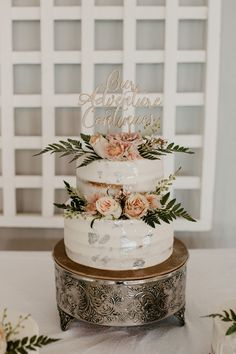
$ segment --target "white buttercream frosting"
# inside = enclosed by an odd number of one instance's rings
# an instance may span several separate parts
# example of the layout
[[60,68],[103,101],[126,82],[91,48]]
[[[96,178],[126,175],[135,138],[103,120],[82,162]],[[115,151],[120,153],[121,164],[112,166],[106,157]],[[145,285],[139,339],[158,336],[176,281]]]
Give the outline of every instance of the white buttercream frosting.
[[173,230],[172,225],[164,223],[153,228],[146,224],[141,220],[96,220],[92,229],[90,225],[92,218],[85,219],[80,217],[76,219],[65,219],[65,228],[64,237],[66,252],[69,258],[76,262],[87,266],[101,269],[120,270],[126,270],[150,267],[163,262],[172,254],[173,240]]
[[101,160],[95,161],[86,166],[77,169],[77,186],[83,195],[87,198],[94,194],[98,193],[105,194],[108,189],[111,195],[121,188],[131,192],[147,192],[155,190],[158,180],[163,179],[163,164],[162,160],[154,160],[140,159],[142,160],[126,161],[115,161]]
[[77,177],[82,180],[96,182],[111,184],[135,184],[144,182],[152,179],[157,180],[163,177],[163,164],[162,160],[155,160],[139,159],[141,160],[123,161],[115,161],[101,160],[95,161],[91,163],[86,166],[77,168]]

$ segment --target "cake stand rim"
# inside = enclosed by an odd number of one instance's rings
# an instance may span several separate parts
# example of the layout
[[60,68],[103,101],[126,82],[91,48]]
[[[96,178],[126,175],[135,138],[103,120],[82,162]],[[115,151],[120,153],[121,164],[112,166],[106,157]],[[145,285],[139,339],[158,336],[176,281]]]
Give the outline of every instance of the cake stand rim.
[[173,252],[171,256],[165,261],[155,266],[150,267],[141,269],[127,270],[107,270],[89,267],[79,264],[75,262],[68,258],[65,251],[64,239],[61,239],[55,246],[52,254],[54,261],[58,266],[64,270],[74,274],[81,278],[101,281],[101,280],[114,282],[125,281],[152,280],[155,278],[159,278],[163,276],[168,276],[184,266],[189,258],[189,254],[187,249],[183,242],[176,238],[175,237],[173,247]]

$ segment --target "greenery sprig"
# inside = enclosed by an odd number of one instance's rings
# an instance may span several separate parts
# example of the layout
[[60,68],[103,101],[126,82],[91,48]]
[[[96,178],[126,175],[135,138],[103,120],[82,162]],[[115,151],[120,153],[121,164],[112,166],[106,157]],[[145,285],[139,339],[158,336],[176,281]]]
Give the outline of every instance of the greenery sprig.
[[6,339],[7,345],[6,354],[26,354],[30,351],[36,351],[36,349],[60,340],[60,339],[51,338],[46,336],[41,335],[39,336],[35,335],[30,337],[25,337],[21,339],[11,339],[20,334],[21,329],[25,328],[24,323],[30,316],[30,314],[24,316],[20,315],[17,322],[13,327],[12,323],[8,320],[7,311],[7,307],[3,311],[1,323],[3,328]]
[[69,204],[61,203],[63,204],[58,203],[54,203],[55,206],[61,209],[62,209],[66,210],[68,218],[69,217],[71,213],[71,216],[85,211],[85,207],[87,203],[85,199],[81,197],[75,188],[72,188],[68,182],[64,181],[65,187],[66,190],[70,198],[71,199]]
[[231,309],[229,309],[229,311],[224,310],[223,313],[224,314],[217,313],[211,314],[203,317],[208,317],[215,318],[217,317],[221,319],[222,321],[227,322],[233,322],[227,330],[225,334],[226,335],[230,335],[236,332],[236,313]]
[[73,155],[73,158],[69,161],[72,162],[83,156],[84,158],[82,162],[78,167],[82,167],[87,165],[93,161],[96,160],[100,160],[101,158],[99,155],[98,156],[89,142],[90,138],[90,135],[80,134],[82,135],[80,135],[83,141],[84,144],[84,148],[82,142],[78,140],[68,138],[66,141],[61,140],[57,143],[50,144],[47,146],[40,152],[34,155],[35,156],[36,156],[49,152],[52,154],[54,153],[58,153],[62,154],[58,157],[63,157],[71,155]]
[[27,354],[29,350],[30,351],[36,351],[36,349],[55,342],[59,340],[59,339],[52,338],[45,336],[42,335],[38,336],[35,335],[31,337],[25,337],[22,339],[16,340],[12,340],[7,342],[7,350],[6,354]]
[[15,325],[14,328],[11,322],[7,320],[7,309],[6,307],[3,311],[1,323],[4,329],[5,337],[6,335],[6,340],[8,341],[10,337],[17,335],[21,332],[19,331],[24,328],[24,327],[23,323],[31,316],[29,314],[24,317],[25,316],[20,315],[18,321]]
[[167,192],[172,185],[175,180],[176,180],[176,176],[181,169],[181,167],[179,167],[175,172],[174,174],[170,174],[168,178],[163,179],[158,182],[155,193],[158,195],[162,195],[163,193]]
[[[182,207],[181,203],[179,203],[174,199],[170,200],[170,193],[161,194],[167,189],[169,184],[175,179],[175,175],[170,175],[170,177],[164,181],[158,189],[153,193],[161,198],[160,201],[161,207],[154,209],[149,209],[145,215],[141,219],[150,226],[154,228],[156,224],[161,224],[161,222],[169,223],[175,219],[179,217],[185,218],[189,221],[195,222],[196,220],[191,217],[186,210]],[[86,207],[88,203],[85,198],[80,196],[78,192],[75,188],[72,188],[68,182],[64,181],[65,187],[68,194],[70,198],[69,204],[62,204],[54,203],[55,206],[65,211],[64,216],[67,218],[77,217],[82,213],[86,212]],[[122,192],[116,198],[123,211],[125,205],[125,201],[127,196]],[[92,220],[91,227],[93,226],[95,220],[103,218],[104,217],[97,212],[94,219]],[[122,213],[119,219],[127,219],[127,217]]]
[[[81,167],[86,166],[92,162],[96,160],[100,160],[103,158],[97,154],[94,149],[90,143],[91,136],[84,134],[80,134],[82,141],[68,138],[67,141],[61,140],[57,143],[53,143],[48,145],[40,152],[33,156],[37,156],[48,152],[52,154],[55,153],[60,153],[59,157],[74,155],[70,161],[70,163],[82,157],[80,164],[76,167]],[[160,159],[160,157],[170,153],[179,152],[191,154],[194,153],[190,149],[173,143],[168,143],[164,140],[160,138],[156,138],[152,137],[148,138],[147,137],[143,137],[144,142],[138,147],[138,151],[141,157],[152,160]]]
[[187,212],[181,205],[181,203],[177,203],[175,199],[169,200],[170,194],[168,191],[162,198],[160,202],[162,206],[162,208],[152,210],[148,210],[147,214],[142,217],[142,220],[150,226],[154,228],[155,228],[155,224],[161,224],[161,222],[169,223],[178,217],[181,217],[186,219],[189,221],[195,222],[196,220],[191,217]]
[[171,153],[178,152],[179,152],[191,154],[195,153],[193,152],[188,148],[179,145],[175,145],[173,142],[166,145],[165,141],[161,139],[149,138],[151,139],[146,139],[146,141],[138,147],[139,154],[144,158],[152,160],[160,159],[160,156],[163,156]]

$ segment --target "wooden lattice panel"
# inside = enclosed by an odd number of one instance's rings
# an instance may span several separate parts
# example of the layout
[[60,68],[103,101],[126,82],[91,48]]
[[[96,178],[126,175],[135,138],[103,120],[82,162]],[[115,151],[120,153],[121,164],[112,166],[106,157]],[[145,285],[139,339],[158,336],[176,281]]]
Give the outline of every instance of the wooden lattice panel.
[[[190,223],[179,219],[175,224],[176,230],[207,230],[211,227],[213,201],[217,113],[220,16],[220,0],[209,0],[207,5],[204,0],[80,0],[11,0],[0,0],[0,64],[1,156],[0,197],[2,201],[2,214],[0,218],[0,226],[45,227],[63,227],[63,219],[55,213],[53,202],[62,200],[65,196],[63,190],[63,178],[74,184],[74,166],[70,166],[53,156],[46,155],[38,158],[32,158],[33,153],[50,143],[70,136],[77,137],[80,130],[79,118],[84,108],[78,108],[78,96],[80,92],[92,92],[95,85],[104,80],[108,72],[115,68],[122,69],[122,77],[144,85],[144,90],[152,96],[159,96],[163,99],[162,116],[162,133],[168,139],[196,150],[196,157],[187,158],[172,156],[166,160],[165,169],[166,174],[173,172],[179,165],[183,165],[182,173],[175,183],[175,193],[198,219],[198,223]],[[190,41],[192,32],[194,37],[198,31],[197,41]],[[91,134],[92,128],[85,131]]]

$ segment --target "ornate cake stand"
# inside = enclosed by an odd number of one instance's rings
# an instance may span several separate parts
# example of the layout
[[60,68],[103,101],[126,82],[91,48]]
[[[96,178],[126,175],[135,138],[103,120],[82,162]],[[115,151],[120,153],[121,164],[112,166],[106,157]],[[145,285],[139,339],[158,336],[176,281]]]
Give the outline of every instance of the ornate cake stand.
[[110,326],[136,326],[151,323],[172,316],[176,317],[180,325],[184,325],[185,301],[186,268],[186,264],[188,257],[188,252],[184,244],[175,238],[173,254],[169,259],[159,265],[143,269],[124,271],[111,271],[101,270],[84,266],[76,263],[69,259],[66,254],[63,240],[59,241],[55,247],[53,254],[55,265],[56,287],[57,303],[60,317],[61,329],[65,331],[73,320],[76,319],[95,324]]

